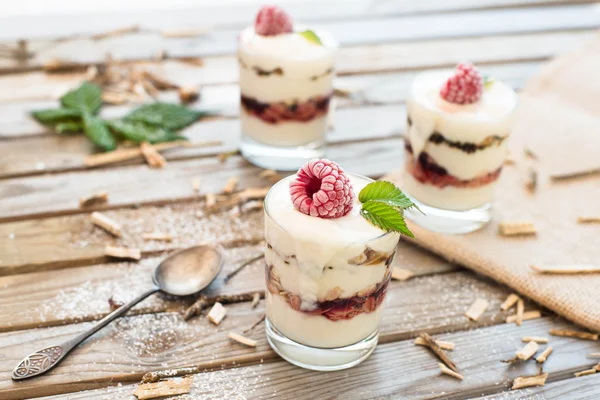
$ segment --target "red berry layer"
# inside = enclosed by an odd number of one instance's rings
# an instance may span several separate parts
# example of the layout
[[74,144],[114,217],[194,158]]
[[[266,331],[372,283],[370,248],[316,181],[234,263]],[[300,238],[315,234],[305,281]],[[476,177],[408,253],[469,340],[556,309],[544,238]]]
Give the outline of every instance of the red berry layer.
[[263,121],[270,124],[274,124],[291,121],[302,122],[310,121],[316,118],[324,116],[328,113],[331,96],[320,96],[309,99],[303,102],[285,103],[287,102],[267,103],[261,102],[253,98],[241,95],[241,107],[249,114],[259,118]]

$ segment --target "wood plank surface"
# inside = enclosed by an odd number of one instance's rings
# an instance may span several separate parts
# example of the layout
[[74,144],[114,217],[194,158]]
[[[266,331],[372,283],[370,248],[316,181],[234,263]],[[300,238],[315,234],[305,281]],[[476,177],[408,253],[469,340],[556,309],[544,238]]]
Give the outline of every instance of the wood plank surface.
[[[198,365],[218,368],[224,364],[258,363],[262,359],[274,358],[274,354],[268,347],[262,326],[246,335],[258,341],[257,349],[247,348],[229,342],[225,335],[231,330],[241,331],[257,320],[263,311],[261,306],[253,310],[248,302],[228,306],[228,317],[217,327],[211,326],[205,318],[196,318],[185,323],[177,313],[149,314],[123,318],[78,348],[53,371],[35,379],[14,383],[9,376],[11,370],[24,355],[49,345],[58,343],[89,327],[90,323],[75,324],[66,326],[0,333],[0,396],[4,399],[12,399],[62,393],[108,385],[112,383],[138,380],[145,372],[177,366]],[[415,278],[405,282],[392,282],[388,294],[387,306],[381,329],[381,342],[397,341],[413,337],[423,331],[435,333],[459,330],[504,321],[504,316],[498,309],[507,293],[506,289],[488,281],[481,280],[468,272],[453,273]],[[490,308],[476,324],[462,314],[477,297],[484,297],[490,301]],[[431,357],[422,347],[419,351]]]
[[594,400],[600,398],[600,373],[593,375],[566,379],[548,384],[542,387],[537,387],[518,390],[480,397],[473,400],[509,400],[528,399],[551,400],[560,400],[572,398],[579,400]]
[[[329,31],[344,46],[352,46],[399,41],[413,41],[500,35],[511,35],[558,30],[572,30],[593,29],[600,26],[600,20],[597,8],[590,4],[576,5],[458,12],[452,13],[411,16],[412,17],[366,18],[355,20],[323,21],[315,24],[314,29]],[[18,71],[39,69],[50,60],[58,59],[87,64],[92,63],[102,63],[109,52],[116,60],[151,60],[160,51],[164,51],[171,57],[205,56],[230,54],[236,52],[239,28],[216,29],[206,35],[189,38],[167,38],[159,33],[151,32],[141,32],[99,40],[83,38],[55,43],[44,41],[29,43],[29,49],[35,56],[25,60],[0,59],[0,72]],[[248,21],[252,21],[253,16],[249,16]]]
[[[462,399],[489,394],[494,394],[509,389],[515,377],[538,374],[538,367],[535,362],[521,362],[509,365],[501,362],[514,356],[515,351],[522,346],[521,337],[524,332],[543,335],[552,327],[566,324],[545,318],[538,320],[525,322],[521,328],[511,324],[449,334],[438,337],[456,344],[452,356],[465,378],[463,382],[440,374],[437,359],[421,346],[415,346],[410,340],[380,345],[373,355],[362,364],[349,370],[325,373],[300,369],[282,361],[268,362],[256,365],[195,375],[191,395],[203,398],[234,398],[239,395],[249,399],[274,397],[284,399],[345,398],[360,399],[384,398],[437,399]],[[548,382],[567,379],[576,371],[588,368],[594,364],[584,357],[586,353],[597,346],[593,342],[561,338],[552,342],[557,349],[544,365],[544,371],[550,374]],[[102,399],[109,395],[119,399],[129,399],[136,385],[130,385],[71,395],[70,399]],[[571,382],[572,391],[576,386],[578,381]],[[58,396],[54,399],[62,399],[68,397]],[[513,400],[522,397],[506,397]],[[499,398],[494,395],[488,398]]]
[[[405,127],[398,124],[404,120],[405,107],[387,105],[404,102],[410,89],[410,84],[417,72],[404,72],[345,77],[339,80],[341,86],[362,88],[350,97],[336,97],[336,111],[332,119],[334,130],[328,133],[328,141],[335,142],[345,139],[353,140],[361,135],[368,135],[371,139],[398,135]],[[96,150],[85,136],[50,134],[3,142],[1,146],[5,154],[0,161],[0,178],[24,176],[85,169],[84,158]],[[237,148],[239,125],[237,120],[211,120],[198,123],[182,132],[193,142],[201,142],[217,138],[223,142],[223,146],[172,149],[164,153],[167,160],[171,161],[213,155]],[[218,110],[226,116],[237,116],[239,112],[239,90],[237,85],[208,86],[202,93],[202,100],[194,106],[200,109]],[[517,89],[523,88],[526,80],[539,68],[539,63],[518,63],[511,65],[486,65],[483,71]],[[17,109],[12,105],[5,107],[0,106],[0,116],[8,109],[23,119],[10,121],[3,125],[0,121],[0,129],[4,127],[13,132],[30,132],[27,127],[34,124],[39,133],[46,133],[45,128],[36,125],[28,116],[28,111],[38,108],[29,102],[22,102],[23,109]],[[129,111],[130,107],[118,107],[118,115]],[[125,164],[143,164],[142,157]],[[119,167],[122,163],[106,166],[110,168]],[[57,106],[52,103],[41,108]],[[109,108],[109,114],[117,115]]]

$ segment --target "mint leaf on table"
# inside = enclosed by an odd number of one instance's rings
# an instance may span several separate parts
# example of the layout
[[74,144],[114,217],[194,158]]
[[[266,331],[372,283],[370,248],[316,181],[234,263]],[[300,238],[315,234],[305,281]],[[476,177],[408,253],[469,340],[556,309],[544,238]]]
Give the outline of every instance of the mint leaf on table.
[[78,121],[81,115],[79,111],[73,109],[61,108],[55,109],[48,109],[32,111],[31,116],[39,122],[46,125],[53,125],[57,123],[64,122]]
[[362,204],[362,208],[360,212],[362,216],[374,225],[385,231],[392,231],[400,233],[410,237],[415,237],[406,225],[402,212],[396,208],[386,203],[372,200]]
[[83,119],[84,131],[87,137],[95,144],[106,151],[114,150],[116,147],[116,140],[104,122],[104,121],[88,112],[83,112]]
[[93,83],[85,82],[78,88],[68,92],[60,98],[61,104],[66,108],[83,112],[87,112],[93,115],[97,114],[102,105],[102,89]]
[[110,128],[125,139],[140,143],[146,141],[152,143],[180,140],[187,140],[185,137],[181,136],[170,130],[156,125],[153,125],[138,121],[115,120],[107,122]]
[[416,208],[417,210],[421,212],[417,205],[412,202],[401,190],[392,183],[387,181],[376,181],[378,182],[373,182],[365,186],[359,193],[359,200],[362,204],[368,201],[377,201],[388,204],[393,207],[404,209]]
[[84,132],[84,125],[82,122],[76,121],[72,121],[68,122],[63,122],[57,123],[54,127],[55,132],[61,134],[72,133],[79,133]]
[[125,120],[132,121],[142,122],[153,125],[172,130],[180,130],[192,124],[202,117],[203,117],[211,114],[207,112],[194,110],[181,105],[157,102],[152,104],[142,106],[125,116]]
[[320,45],[324,45],[319,37],[314,31],[310,30],[306,30],[302,32],[299,32],[299,34],[309,41],[315,44]]

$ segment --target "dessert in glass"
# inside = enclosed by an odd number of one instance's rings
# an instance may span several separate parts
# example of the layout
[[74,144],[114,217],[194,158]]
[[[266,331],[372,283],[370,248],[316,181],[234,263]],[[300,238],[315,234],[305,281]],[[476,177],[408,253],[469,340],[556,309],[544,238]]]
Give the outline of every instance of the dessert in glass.
[[247,160],[260,167],[281,170],[295,170],[310,159],[324,156],[325,136],[333,87],[334,67],[334,55],[337,45],[328,34],[321,32],[316,33],[299,27],[294,27],[290,18],[282,9],[276,6],[264,6],[257,15],[255,25],[242,31],[239,37],[238,59],[239,63],[239,82],[241,94],[240,116],[242,137],[241,152]]
[[[265,200],[266,276],[266,330],[269,343],[278,354],[293,364],[309,369],[326,371],[348,368],[361,362],[369,356],[377,344],[384,299],[391,276],[391,266],[400,234],[412,235],[403,223],[403,209],[411,206],[410,201],[390,182],[374,182],[369,178],[346,173],[335,163],[325,159],[308,161],[296,174],[282,180],[272,187]],[[389,213],[380,218],[382,206]],[[396,220],[385,222],[391,216]],[[360,192],[358,199],[354,192]]]
[[518,97],[511,88],[500,82],[483,78],[472,64],[464,63],[458,66],[456,71],[426,72],[421,74],[414,80],[407,104],[407,126],[405,138],[405,164],[402,181],[405,191],[424,213],[408,212],[407,217],[431,230],[446,233],[467,233],[482,227],[491,220],[491,207],[495,188],[507,155],[507,139],[511,131]]

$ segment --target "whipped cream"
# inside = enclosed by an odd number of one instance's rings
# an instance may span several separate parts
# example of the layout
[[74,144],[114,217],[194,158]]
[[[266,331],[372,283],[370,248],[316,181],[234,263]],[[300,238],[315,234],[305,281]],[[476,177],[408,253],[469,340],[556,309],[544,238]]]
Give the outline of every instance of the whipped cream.
[[265,122],[255,116],[250,115],[242,108],[240,111],[240,119],[243,129],[243,133],[257,142],[273,146],[287,147],[296,146],[301,146],[321,140],[326,129],[327,121],[327,117],[318,117],[306,122],[286,121],[285,123],[271,124]]

